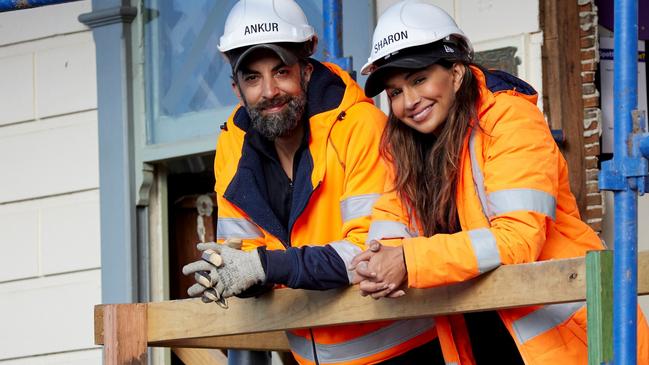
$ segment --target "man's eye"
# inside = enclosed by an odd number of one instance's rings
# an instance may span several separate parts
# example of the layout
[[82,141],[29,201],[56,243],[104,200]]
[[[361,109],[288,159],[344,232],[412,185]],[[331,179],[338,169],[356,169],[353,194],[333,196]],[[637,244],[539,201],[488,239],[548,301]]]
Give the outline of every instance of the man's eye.
[[256,75],[246,75],[248,76],[244,76],[244,81],[249,82],[251,82],[257,80],[258,76]]

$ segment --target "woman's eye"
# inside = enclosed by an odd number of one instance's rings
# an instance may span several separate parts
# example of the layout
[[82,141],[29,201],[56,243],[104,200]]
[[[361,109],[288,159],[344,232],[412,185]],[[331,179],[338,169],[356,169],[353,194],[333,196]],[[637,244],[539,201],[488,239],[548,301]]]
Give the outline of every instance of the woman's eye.
[[415,79],[414,78],[413,84],[417,85],[420,84],[425,81],[425,77],[420,77]]
[[393,98],[397,96],[401,93],[401,90],[399,89],[389,89],[387,93],[390,98]]

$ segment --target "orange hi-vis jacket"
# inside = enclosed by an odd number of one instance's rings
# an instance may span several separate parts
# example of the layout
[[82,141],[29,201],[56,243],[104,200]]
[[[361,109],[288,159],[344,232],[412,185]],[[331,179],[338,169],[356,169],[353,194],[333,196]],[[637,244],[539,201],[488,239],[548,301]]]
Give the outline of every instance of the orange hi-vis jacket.
[[[603,245],[595,232],[580,219],[576,201],[570,190],[567,165],[552,137],[542,114],[536,106],[536,95],[533,89],[522,81],[503,72],[487,71],[472,67],[472,71],[479,81],[481,95],[477,107],[479,126],[472,128],[466,137],[462,154],[456,194],[458,214],[462,230],[453,234],[437,234],[430,237],[419,237],[416,220],[410,217],[388,181],[389,189],[375,204],[368,240],[382,238],[387,245],[403,245],[410,287],[426,288],[463,282],[503,265],[584,256],[586,251],[603,249]],[[516,344],[525,363],[529,365],[587,364],[586,304],[579,302],[500,310],[496,311]],[[446,364],[474,364],[468,332],[462,315],[435,317],[437,332]],[[638,364],[649,364],[649,329],[641,311],[638,318]]]
[[[346,270],[352,258],[362,250],[369,229],[372,207],[385,185],[386,169],[380,158],[378,146],[386,118],[349,75],[335,65],[311,60],[314,70],[307,90],[308,148],[295,158],[299,161],[293,180],[294,186],[288,232],[279,221],[269,206],[263,170],[262,160],[249,141],[253,132],[246,109],[238,106],[228,120],[218,140],[215,162],[216,190],[218,208],[217,239],[242,238],[244,250],[258,249],[270,284],[280,284],[294,288],[323,289],[349,286],[351,274]],[[293,355],[302,364],[343,364],[372,364],[397,356],[434,339],[436,335],[432,318],[298,330],[287,333]]]

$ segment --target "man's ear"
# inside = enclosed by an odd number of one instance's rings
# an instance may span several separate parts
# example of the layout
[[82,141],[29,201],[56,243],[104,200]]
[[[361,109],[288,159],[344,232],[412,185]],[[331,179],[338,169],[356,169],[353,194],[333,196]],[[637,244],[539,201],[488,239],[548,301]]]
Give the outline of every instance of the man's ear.
[[311,79],[311,74],[313,74],[313,65],[309,62],[308,61],[302,70],[302,72],[304,76],[304,81],[308,84]]
[[241,94],[241,91],[238,85],[234,79],[234,77],[238,77],[235,75],[232,80],[231,85],[233,91],[239,101],[239,102],[241,105],[245,105],[244,101]]

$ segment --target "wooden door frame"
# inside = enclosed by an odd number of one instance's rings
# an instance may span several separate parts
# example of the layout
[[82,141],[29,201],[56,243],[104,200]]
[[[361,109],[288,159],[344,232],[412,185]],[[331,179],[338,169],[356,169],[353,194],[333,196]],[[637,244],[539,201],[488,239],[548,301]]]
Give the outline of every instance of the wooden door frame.
[[567,161],[570,174],[570,187],[576,199],[582,219],[586,218],[587,199],[584,138],[584,114],[582,96],[580,26],[579,5],[577,0],[539,0],[541,28],[544,34],[544,41],[542,49],[543,79],[544,111],[552,129],[562,129],[564,138],[561,149]]

